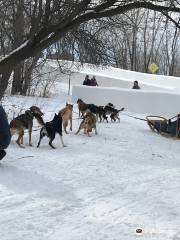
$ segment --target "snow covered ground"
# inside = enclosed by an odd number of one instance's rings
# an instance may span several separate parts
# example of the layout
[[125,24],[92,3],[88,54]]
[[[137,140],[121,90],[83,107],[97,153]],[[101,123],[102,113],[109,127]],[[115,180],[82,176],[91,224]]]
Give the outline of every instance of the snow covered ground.
[[[87,240],[132,240],[138,239],[147,240],[180,240],[180,234],[179,224],[180,220],[180,163],[179,158],[180,152],[179,141],[162,137],[150,131],[146,123],[127,117],[124,112],[121,116],[121,123],[97,123],[98,135],[89,138],[82,133],[78,135],[74,135],[79,125],[80,121],[74,112],[73,132],[63,137],[67,148],[62,148],[59,137],[55,139],[54,144],[57,148],[53,150],[48,145],[48,139],[43,139],[40,148],[36,148],[39,136],[39,131],[33,132],[33,141],[34,147],[19,148],[15,143],[16,137],[13,137],[12,142],[7,151],[7,157],[0,163],[0,239],[5,240]],[[27,108],[33,104],[39,105],[45,113],[45,120],[51,120],[54,113],[63,107],[68,98],[64,93],[60,95],[49,99],[14,97],[9,97],[5,103],[7,109],[14,102],[20,107]],[[143,233],[139,235],[135,233],[136,228],[142,228]],[[26,133],[25,138],[26,145],[28,137]],[[73,111],[77,112],[76,106]]]

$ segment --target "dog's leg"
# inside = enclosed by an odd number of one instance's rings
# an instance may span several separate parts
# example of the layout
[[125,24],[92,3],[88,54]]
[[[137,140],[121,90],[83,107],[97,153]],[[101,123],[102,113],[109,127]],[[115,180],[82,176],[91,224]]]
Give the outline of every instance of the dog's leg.
[[80,126],[79,128],[75,134],[76,135],[80,132],[81,128]]
[[56,148],[52,145],[52,141],[55,139],[50,139],[49,144],[54,150]]
[[16,141],[16,142],[19,146],[20,147],[24,148],[25,147],[21,145],[21,141],[23,137],[24,133],[24,130],[23,130],[18,133],[19,135],[17,140]]
[[23,146],[23,135],[21,138],[21,143]]
[[94,115],[96,116],[96,120],[98,123],[98,114]]
[[84,130],[84,134],[88,133],[87,132],[87,128],[85,126]]
[[108,115],[107,117],[106,113],[104,113],[104,117],[107,123],[108,123]]
[[103,121],[106,120],[108,124],[108,119],[105,113],[103,113]]
[[88,129],[87,132],[88,137],[92,137],[91,136],[89,132],[90,132],[92,131]]
[[31,143],[32,139],[32,128],[30,128],[29,131],[29,146],[32,146],[32,141]]
[[71,114],[70,121],[70,131],[72,131],[72,116]]
[[111,121],[111,122],[114,121],[115,123],[117,116],[113,114],[110,115]]
[[55,132],[50,132],[52,133],[49,132],[48,136],[50,140],[49,139],[49,144],[51,147],[51,148],[55,149],[55,148],[52,144],[52,143],[55,138]]
[[102,117],[100,113],[99,112],[99,117],[101,123],[102,121]]
[[66,134],[68,134],[67,130],[66,129],[68,125],[68,122],[66,120],[63,124],[63,127]]
[[77,135],[83,127],[82,126],[83,124],[82,121],[76,133],[74,134]]
[[97,134],[97,129],[95,125],[95,133],[97,136],[98,132]]
[[43,127],[40,131],[40,136],[39,141],[37,147],[39,147],[42,139],[45,135],[45,133],[43,133]]
[[120,123],[119,113],[119,111],[115,117],[115,121],[117,118]]
[[81,111],[81,118],[83,118],[85,114],[85,111]]
[[61,141],[63,147],[67,147],[66,146],[64,143],[62,135],[60,133],[60,137]]

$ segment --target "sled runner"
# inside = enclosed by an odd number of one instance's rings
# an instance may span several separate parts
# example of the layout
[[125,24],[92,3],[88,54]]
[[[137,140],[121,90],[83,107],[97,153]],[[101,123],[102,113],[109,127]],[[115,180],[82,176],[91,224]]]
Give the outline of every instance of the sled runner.
[[180,138],[180,114],[177,115],[169,119],[167,119],[161,116],[146,116],[147,122],[151,130],[158,133],[166,136]]

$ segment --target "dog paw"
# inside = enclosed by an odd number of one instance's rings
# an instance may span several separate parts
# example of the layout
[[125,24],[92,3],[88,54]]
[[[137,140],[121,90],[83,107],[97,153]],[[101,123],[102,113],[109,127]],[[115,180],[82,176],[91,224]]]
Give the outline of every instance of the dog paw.
[[23,145],[19,145],[19,147],[24,149],[26,147]]

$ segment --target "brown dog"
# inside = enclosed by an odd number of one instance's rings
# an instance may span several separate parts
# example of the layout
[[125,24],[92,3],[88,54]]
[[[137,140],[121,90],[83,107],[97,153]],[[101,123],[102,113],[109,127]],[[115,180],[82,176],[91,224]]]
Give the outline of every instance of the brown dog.
[[90,137],[90,134],[88,133],[92,132],[93,127],[95,130],[95,134],[97,134],[96,123],[96,118],[93,113],[92,113],[89,111],[88,110],[82,121],[80,124],[78,131],[75,133],[78,134],[82,128],[83,130],[84,128],[84,132],[86,135],[86,132],[89,137]]
[[72,117],[73,105],[71,104],[66,103],[66,107],[59,111],[58,116],[61,116],[62,118],[63,127],[66,134],[68,134],[67,130],[66,129],[68,125],[69,120],[70,122],[70,131],[72,131]]
[[39,108],[35,106],[31,106],[29,110],[25,111],[25,113],[20,115],[12,120],[10,123],[10,127],[11,133],[16,133],[18,134],[18,138],[16,141],[17,144],[21,147],[22,147],[23,141],[24,130],[27,129],[28,129],[29,133],[29,146],[32,146],[31,137],[32,133],[33,121],[34,117],[35,117],[40,125],[43,125],[44,122],[41,116],[43,115],[43,114]]

